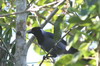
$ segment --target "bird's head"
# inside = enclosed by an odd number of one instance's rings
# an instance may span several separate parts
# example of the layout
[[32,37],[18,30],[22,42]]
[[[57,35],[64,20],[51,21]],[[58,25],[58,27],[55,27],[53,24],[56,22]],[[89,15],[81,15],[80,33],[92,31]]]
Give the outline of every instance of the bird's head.
[[27,33],[33,33],[34,35],[34,32],[40,31],[41,27],[35,27],[27,31]]

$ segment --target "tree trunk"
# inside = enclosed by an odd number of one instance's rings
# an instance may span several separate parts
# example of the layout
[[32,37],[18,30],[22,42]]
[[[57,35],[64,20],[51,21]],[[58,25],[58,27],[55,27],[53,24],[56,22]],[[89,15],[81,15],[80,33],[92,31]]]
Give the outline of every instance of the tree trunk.
[[[15,66],[27,66],[26,61],[27,51],[25,50],[26,42],[26,25],[27,13],[23,13],[21,14],[17,14],[16,21],[16,51],[14,56],[15,58]],[[20,12],[25,11],[27,3],[27,1],[25,0],[16,0],[16,12]]]

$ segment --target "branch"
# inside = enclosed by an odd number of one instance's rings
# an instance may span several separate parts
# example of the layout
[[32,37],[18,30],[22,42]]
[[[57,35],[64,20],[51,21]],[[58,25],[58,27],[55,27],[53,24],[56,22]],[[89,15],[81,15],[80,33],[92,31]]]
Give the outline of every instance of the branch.
[[30,6],[34,1],[35,0],[32,0],[28,5],[26,9],[28,9]]
[[[42,6],[37,6],[37,5],[33,4],[33,6],[30,7],[29,9],[27,9],[27,11],[34,12],[40,10],[42,8],[56,4],[56,3],[59,3],[57,1],[55,1],[51,3],[49,3]],[[35,6],[33,7],[33,6]],[[35,8],[34,8],[35,7]]]
[[[57,3],[57,1],[50,3],[45,5],[34,8],[30,9],[31,7],[28,9],[27,7],[25,11],[19,12],[15,12],[10,14],[6,14],[0,15],[0,17],[3,17],[13,15],[19,14],[26,13],[30,11],[34,11],[32,10],[39,11],[35,9],[40,9],[48,6],[53,5]],[[29,3],[28,8],[29,6],[33,1],[33,0]]]
[[29,11],[24,11],[22,12],[15,12],[10,14],[6,14],[0,15],[0,17],[3,17],[13,15],[20,14],[28,12]]
[[[37,12],[35,12],[37,16],[45,20],[47,19],[42,15],[41,15]],[[48,22],[53,25],[55,25],[50,21]]]
[[[10,14],[6,14],[0,15],[0,17],[3,17],[13,15],[20,14],[28,12],[29,11],[23,11],[21,12],[15,12]],[[27,10],[28,9],[30,5],[34,0],[32,0],[28,5],[26,9]]]
[[1,46],[0,45],[0,49],[1,49],[7,52],[5,48]]
[[53,5],[59,2],[55,1],[54,2],[46,4],[42,6],[39,7],[42,8]]
[[61,1],[57,3],[54,7],[55,8],[64,3],[66,0],[59,0],[57,1]]
[[[53,5],[59,2],[56,1],[48,4],[45,4],[45,5],[34,8],[30,7],[29,10],[27,7],[25,11],[19,12],[15,12],[10,14],[6,14],[0,15],[0,17],[3,17],[13,15],[19,14],[26,13],[30,11],[30,12],[37,11],[42,8]],[[33,0],[29,3],[28,8],[29,6],[33,1]]]
[[[0,15],[0,17],[3,17],[13,15],[25,13],[30,12],[28,11],[23,11],[21,12],[15,12],[10,14],[6,14]],[[28,5],[26,9],[27,10],[28,9],[30,5],[34,0],[32,0]]]
[[43,25],[41,27],[43,28],[50,20],[56,13],[56,12],[60,9],[56,8],[55,9],[48,17],[45,21]]

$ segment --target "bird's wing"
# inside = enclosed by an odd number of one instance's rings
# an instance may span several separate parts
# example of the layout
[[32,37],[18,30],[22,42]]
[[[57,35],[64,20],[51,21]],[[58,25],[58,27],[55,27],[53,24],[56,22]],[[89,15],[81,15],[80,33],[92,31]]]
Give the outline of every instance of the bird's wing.
[[66,41],[62,39],[61,42],[65,45],[67,45],[67,42]]
[[46,32],[46,34],[49,38],[54,39],[54,34],[50,33],[51,32]]
[[[54,34],[50,33],[51,32],[46,32],[47,36],[50,38],[54,39]],[[62,39],[62,41],[61,39],[62,44],[67,45],[66,41]]]

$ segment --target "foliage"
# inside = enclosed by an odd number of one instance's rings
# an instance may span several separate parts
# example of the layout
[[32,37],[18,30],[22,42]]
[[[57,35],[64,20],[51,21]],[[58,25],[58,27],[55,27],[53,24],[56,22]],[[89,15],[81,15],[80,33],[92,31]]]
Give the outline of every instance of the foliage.
[[[57,6],[57,3],[56,3],[52,5],[46,6],[48,3],[56,2],[53,0],[33,0],[34,1],[30,4],[34,4],[36,5],[32,7],[34,8],[42,7],[39,9],[40,10],[29,13],[27,20],[27,30],[37,26],[42,26],[50,14],[57,8],[59,9],[55,15],[50,19],[46,25],[51,23],[52,27],[45,28],[45,31],[51,32],[55,34],[55,40],[57,40],[61,38],[62,34],[69,30],[74,26],[77,25],[73,30],[71,30],[69,34],[65,37],[67,42],[69,43],[68,45],[73,47],[79,50],[79,53],[77,53],[73,55],[70,54],[62,56],[55,64],[55,66],[73,66],[71,65],[79,66],[83,66],[87,64],[91,65],[96,66],[97,56],[97,47],[100,41],[100,3],[99,5],[100,1],[98,0],[75,0],[75,2],[73,1],[67,0],[63,3],[61,5]],[[16,15],[11,15],[5,16],[4,14],[10,14],[16,12],[16,9],[15,0],[1,0],[0,2],[1,6],[0,4],[0,53],[1,51],[6,51],[5,55],[6,54],[7,54],[6,56],[2,58],[0,56],[0,64],[2,60],[4,62],[10,62],[7,64],[10,66],[9,64],[12,64],[12,56],[8,54],[11,53],[13,55],[15,51],[15,38],[12,42],[12,39],[15,33],[16,33],[16,28],[15,30],[16,24],[16,19],[15,21]],[[38,54],[42,55],[47,54],[41,50],[39,46],[37,46],[34,42],[34,49]],[[85,59],[83,58],[92,59],[88,62],[86,62],[81,59]],[[29,1],[28,5],[32,0],[27,0]],[[45,7],[42,8],[43,5],[44,6],[45,4]],[[6,49],[1,49],[1,47]],[[1,53],[3,56],[3,52]],[[29,8],[28,6],[27,8]],[[9,60],[8,58],[9,56]],[[3,15],[3,18],[2,16]]]

